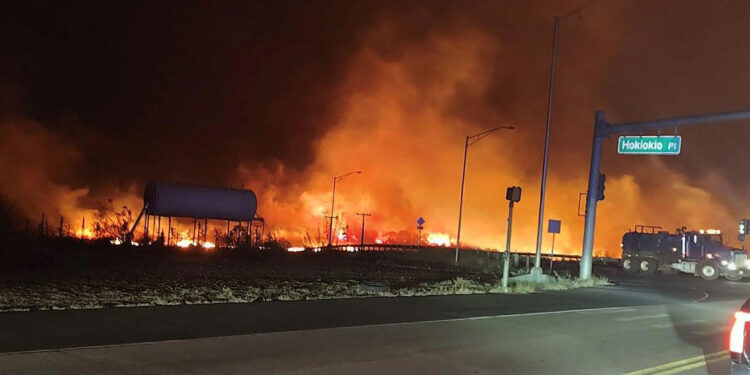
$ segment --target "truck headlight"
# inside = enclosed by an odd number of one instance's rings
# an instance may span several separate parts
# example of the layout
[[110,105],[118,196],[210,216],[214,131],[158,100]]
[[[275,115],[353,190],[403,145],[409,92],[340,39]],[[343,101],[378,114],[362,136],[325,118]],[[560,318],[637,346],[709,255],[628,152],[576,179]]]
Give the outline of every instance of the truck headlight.
[[721,263],[724,267],[725,266],[728,264],[728,261],[726,260],[722,260]]
[[730,270],[737,270],[737,266],[736,264],[732,262],[727,265],[727,268]]

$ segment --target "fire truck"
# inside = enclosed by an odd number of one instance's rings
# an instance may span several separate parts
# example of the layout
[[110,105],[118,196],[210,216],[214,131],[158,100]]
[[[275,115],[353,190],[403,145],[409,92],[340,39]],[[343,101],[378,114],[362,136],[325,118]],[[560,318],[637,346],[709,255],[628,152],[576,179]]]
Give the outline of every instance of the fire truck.
[[665,273],[681,272],[695,275],[707,280],[714,280],[721,276],[732,281],[738,281],[746,275],[750,276],[750,264],[747,253],[743,250],[724,245],[721,232],[715,229],[692,231],[688,231],[685,227],[679,228],[674,233],[670,233],[657,226],[637,225],[635,229],[624,234],[622,242],[622,256],[621,265],[624,271],[628,273],[652,274],[658,271]]

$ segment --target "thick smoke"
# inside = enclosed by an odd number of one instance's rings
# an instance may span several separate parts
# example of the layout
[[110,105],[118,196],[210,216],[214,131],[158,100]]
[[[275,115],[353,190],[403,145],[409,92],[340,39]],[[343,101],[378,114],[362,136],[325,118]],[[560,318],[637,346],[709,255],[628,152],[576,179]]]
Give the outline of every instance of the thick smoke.
[[[491,27],[481,27],[481,18],[475,14],[464,15],[420,34],[418,38],[403,37],[407,26],[392,19],[373,28],[352,60],[340,92],[340,120],[317,144],[315,160],[295,186],[299,195],[286,197],[284,206],[294,206],[297,214],[273,217],[287,228],[317,226],[329,209],[331,176],[361,168],[366,174],[349,178],[339,186],[336,215],[343,216],[348,227],[360,228],[354,212],[373,211],[370,238],[387,237],[384,232],[406,228],[412,232],[416,216],[426,216],[428,230],[455,235],[462,136],[506,123],[517,125],[517,131],[493,135],[471,148],[466,189],[464,243],[487,248],[500,248],[504,242],[506,203],[503,198],[504,187],[518,184],[524,187],[524,202],[517,207],[515,249],[532,250],[535,238],[541,140],[544,109],[545,60],[542,53],[530,53],[531,45],[516,45],[512,38]],[[578,215],[578,193],[586,190],[593,109],[604,108],[615,119],[631,120],[695,113],[673,105],[666,98],[654,97],[647,107],[632,108],[644,99],[629,99],[620,92],[608,92],[613,79],[634,80],[633,74],[664,70],[649,62],[650,55],[630,60],[631,68],[624,70],[618,57],[644,47],[628,30],[646,15],[655,23],[673,19],[661,8],[620,3],[587,8],[580,16],[567,19],[563,26],[575,36],[560,38],[563,51],[597,50],[598,55],[561,52],[553,135],[553,147],[546,216],[563,219],[563,234],[557,238],[558,250],[574,253],[580,248],[583,218]],[[726,198],[733,189],[719,171],[704,168],[710,161],[702,162],[699,168],[680,169],[678,161],[653,157],[620,157],[607,152],[603,171],[609,175],[606,200],[601,203],[596,251],[600,254],[617,255],[621,234],[637,224],[663,225],[666,230],[682,227],[731,229],[746,205]],[[668,89],[671,83],[648,78],[645,92],[630,87],[631,95],[640,96]],[[696,141],[692,154],[701,153],[707,160],[711,156],[708,145]],[[707,112],[733,108],[726,106],[701,105]],[[650,53],[662,51],[659,45],[645,48]],[[707,77],[701,77],[690,84],[702,86]],[[277,206],[270,203],[265,208],[271,216]],[[627,78],[616,76],[624,71],[631,73]],[[686,140],[695,130],[686,129]],[[724,169],[719,159],[717,170]]]
[[[94,202],[111,197],[136,206],[140,188],[150,179],[250,188],[256,191],[269,228],[300,245],[319,241],[330,207],[332,177],[353,170],[365,171],[339,182],[336,198],[337,226],[359,234],[359,212],[369,212],[367,240],[414,241],[416,217],[424,216],[427,231],[455,236],[464,136],[508,123],[518,129],[494,133],[469,149],[462,243],[484,248],[501,248],[505,241],[506,186],[521,185],[525,191],[516,211],[513,248],[530,251],[534,247],[553,18],[582,4],[576,1],[472,2],[431,2],[332,4],[327,7],[256,3],[220,7],[188,5],[178,10],[151,4],[136,5],[133,10],[59,9],[63,17],[32,16],[30,29],[17,21],[4,23],[4,39],[13,36],[0,61],[12,77],[14,112],[27,120],[2,122],[1,163],[8,176],[0,190],[32,218],[45,211],[74,216],[92,212]],[[561,21],[546,217],[563,219],[563,232],[556,240],[557,251],[580,252],[583,218],[577,215],[578,194],[585,191],[594,111],[602,108],[613,122],[745,108],[748,102],[747,48],[749,7],[745,1],[642,1],[602,0]],[[606,141],[602,171],[608,175],[605,201],[600,203],[595,252],[617,256],[621,233],[637,224],[731,229],[748,210],[743,189],[750,180],[741,155],[749,132],[743,123],[680,129],[685,141],[680,157],[625,157],[614,154],[614,140]],[[75,22],[78,13],[99,12],[101,21]]]
[[[139,202],[131,192],[111,189],[104,195],[97,195],[86,186],[71,185],[70,181],[75,179],[77,169],[82,167],[82,157],[79,151],[72,147],[65,138],[46,129],[37,123],[27,120],[15,119],[0,123],[0,168],[3,172],[3,182],[0,186],[0,197],[13,207],[17,214],[32,222],[25,224],[34,229],[45,218],[44,226],[58,227],[62,216],[64,224],[71,227],[71,234],[81,235],[80,227],[82,220],[87,220],[91,225],[97,209],[107,204],[109,199],[114,199],[118,204],[134,206]],[[90,228],[82,233],[90,236]],[[15,227],[20,227],[20,222]]]

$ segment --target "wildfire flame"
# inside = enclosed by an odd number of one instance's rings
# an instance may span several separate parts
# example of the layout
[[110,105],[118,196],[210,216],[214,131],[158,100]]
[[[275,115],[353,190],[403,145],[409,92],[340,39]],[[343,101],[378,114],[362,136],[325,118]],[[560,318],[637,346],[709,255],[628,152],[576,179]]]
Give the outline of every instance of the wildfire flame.
[[176,246],[183,248],[186,248],[194,245],[194,244],[191,240],[183,239],[176,243]]
[[445,233],[429,233],[427,237],[427,242],[432,245],[436,246],[447,247],[451,247],[451,240],[449,235]]

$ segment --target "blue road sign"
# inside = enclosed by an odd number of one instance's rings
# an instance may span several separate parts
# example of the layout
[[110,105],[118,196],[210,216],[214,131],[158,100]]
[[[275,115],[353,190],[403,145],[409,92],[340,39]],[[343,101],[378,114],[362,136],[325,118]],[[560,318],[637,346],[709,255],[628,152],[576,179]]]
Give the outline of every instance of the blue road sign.
[[548,233],[557,233],[559,234],[561,230],[561,220],[551,219],[549,219],[548,224]]

